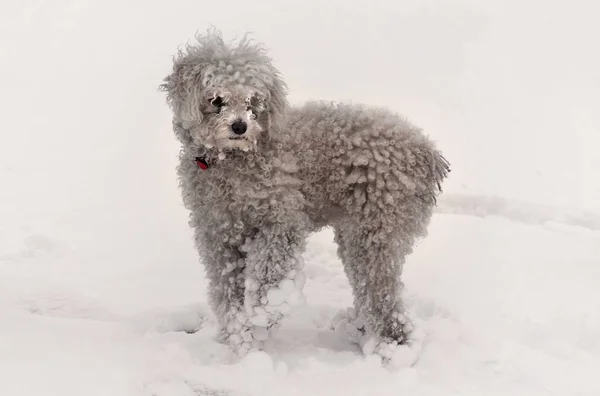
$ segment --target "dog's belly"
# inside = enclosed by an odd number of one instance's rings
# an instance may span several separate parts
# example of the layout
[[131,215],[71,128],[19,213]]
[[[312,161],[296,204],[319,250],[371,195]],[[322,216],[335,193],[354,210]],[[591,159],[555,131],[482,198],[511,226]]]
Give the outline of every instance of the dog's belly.
[[306,200],[305,210],[314,225],[316,229],[335,224],[336,220],[346,215],[347,212],[343,205],[344,198],[354,190],[352,186],[344,182],[345,178],[343,175],[347,172],[330,172],[332,168],[327,166],[315,167],[302,166],[302,160],[299,175],[302,180],[302,186],[301,191]]
[[314,231],[318,230],[325,226],[334,225],[338,219],[346,215],[346,212],[339,203],[332,202],[326,199],[323,199],[321,195],[316,196],[314,195],[304,194],[307,202],[305,209],[314,227]]

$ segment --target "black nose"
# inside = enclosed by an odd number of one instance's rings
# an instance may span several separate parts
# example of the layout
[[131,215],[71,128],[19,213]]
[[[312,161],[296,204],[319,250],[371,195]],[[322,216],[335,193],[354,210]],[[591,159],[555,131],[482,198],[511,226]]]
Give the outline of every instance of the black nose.
[[247,129],[247,123],[241,120],[237,120],[239,121],[234,122],[231,126],[232,131],[236,134],[241,135],[245,133]]

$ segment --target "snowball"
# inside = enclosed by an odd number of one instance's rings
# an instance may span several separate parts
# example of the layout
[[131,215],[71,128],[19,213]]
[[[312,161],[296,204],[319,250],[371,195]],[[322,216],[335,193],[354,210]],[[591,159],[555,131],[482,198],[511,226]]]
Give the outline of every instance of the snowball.
[[350,322],[346,322],[344,326],[344,329],[347,334],[353,338],[357,338],[359,336],[359,332],[357,328],[354,324]]
[[247,355],[249,350],[250,350],[251,344],[248,342],[243,342],[239,347],[238,351],[237,349],[237,354],[242,357]]
[[402,324],[404,324],[406,322],[406,318],[404,314],[397,312],[395,312],[392,314],[394,318],[395,318]]
[[397,368],[402,368],[409,367],[414,364],[417,360],[418,356],[417,352],[413,349],[409,347],[404,345],[400,345],[395,347],[392,355],[389,362],[390,366]]
[[251,342],[253,338],[251,332],[248,330],[247,330],[242,333],[242,339],[246,342]]
[[288,304],[293,305],[297,305],[301,303],[303,299],[303,295],[302,294],[299,290],[295,290],[294,292],[287,296],[286,301]]
[[330,322],[330,329],[333,330],[337,331],[340,325],[345,322],[345,320],[347,316],[345,310],[338,310]]
[[365,328],[366,326],[364,320],[360,318],[356,318],[353,322],[357,329]]
[[254,306],[254,313],[257,315],[265,315],[266,317],[266,312],[265,308],[260,306],[256,306],[255,308]]
[[252,350],[256,351],[261,349],[261,341],[257,340],[258,339],[253,339],[253,341],[251,343],[251,350]]
[[245,323],[247,319],[247,315],[243,312],[238,312],[236,315],[238,322],[243,323]]
[[234,323],[233,321],[229,321],[227,324],[226,329],[229,334],[233,334],[235,329]]
[[377,346],[377,341],[374,337],[370,337],[365,339],[361,346],[362,351],[364,355],[370,355],[374,353]]
[[250,321],[253,325],[257,326],[266,327],[268,326],[268,319],[266,314],[260,314],[250,317]]
[[280,306],[271,305],[268,305],[264,306],[264,308],[267,313],[272,314],[276,313],[279,311],[278,307]]
[[229,338],[229,342],[230,344],[235,346],[241,344],[242,340],[241,336],[238,334],[232,334]]
[[240,347],[242,349],[250,350],[249,349],[251,348],[251,343],[247,341],[243,341]]
[[345,327],[347,321],[346,319],[342,319],[340,320],[336,320],[331,322],[330,329],[336,332],[346,334]]
[[281,289],[277,288],[272,288],[267,292],[267,296],[268,302],[271,305],[279,305],[284,302],[285,298],[285,294]]
[[302,290],[306,282],[306,276],[304,272],[299,272],[295,278],[294,280],[295,286],[298,290]]
[[249,299],[247,299],[244,306],[246,313],[245,311],[245,315],[247,315],[247,317],[253,316],[254,314],[254,309]]
[[279,311],[284,315],[288,315],[291,311],[291,309],[290,305],[286,303],[282,303],[279,307]]
[[241,323],[237,321],[235,321],[234,324],[234,331],[239,332],[242,330],[242,323]]
[[356,324],[344,318],[339,321],[339,322],[335,324],[333,330],[340,335],[340,338],[350,342],[360,344],[360,341],[363,334],[359,327],[356,326]]
[[277,334],[281,327],[281,323],[275,323],[269,327],[268,330],[271,337],[275,336]]
[[380,343],[376,349],[377,349],[377,353],[385,359],[387,360],[391,359],[391,358],[394,353],[394,352],[396,345],[388,344],[383,342],[381,343]]
[[269,331],[265,328],[267,327],[262,327],[254,326],[252,329],[252,334],[255,339],[260,341],[264,341],[268,339],[269,335]]
[[289,279],[285,279],[281,281],[279,286],[282,291],[287,295],[291,294],[296,288],[295,282],[293,280]]

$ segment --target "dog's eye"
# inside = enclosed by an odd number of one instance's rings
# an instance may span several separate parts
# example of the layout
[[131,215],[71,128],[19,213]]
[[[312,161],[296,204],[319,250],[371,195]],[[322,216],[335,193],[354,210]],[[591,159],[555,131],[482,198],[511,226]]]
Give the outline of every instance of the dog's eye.
[[265,109],[264,103],[255,100],[250,103],[247,104],[247,106],[246,110],[252,112],[254,116],[258,116],[258,114],[263,112]]
[[255,108],[251,106],[247,106],[246,110],[251,112],[253,120],[254,118],[255,120],[258,116],[258,110]]
[[224,101],[223,101],[222,97],[218,96],[217,97],[211,100],[211,104],[215,107],[220,108],[224,105]]

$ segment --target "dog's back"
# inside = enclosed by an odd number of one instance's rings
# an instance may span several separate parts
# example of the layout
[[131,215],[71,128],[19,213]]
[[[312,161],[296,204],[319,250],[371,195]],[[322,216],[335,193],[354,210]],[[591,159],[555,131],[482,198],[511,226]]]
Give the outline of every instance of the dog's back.
[[[299,168],[299,175],[303,181],[303,192],[311,206],[311,217],[320,226],[334,222],[336,217],[343,213],[364,211],[369,202],[379,206],[401,206],[403,199],[418,196],[428,202],[433,202],[439,189],[439,184],[448,172],[448,165],[434,145],[420,130],[398,115],[385,109],[353,104],[335,104],[327,102],[310,102],[303,106],[290,109],[286,125],[281,134],[283,147],[296,155]],[[397,212],[391,208],[390,213]]]

